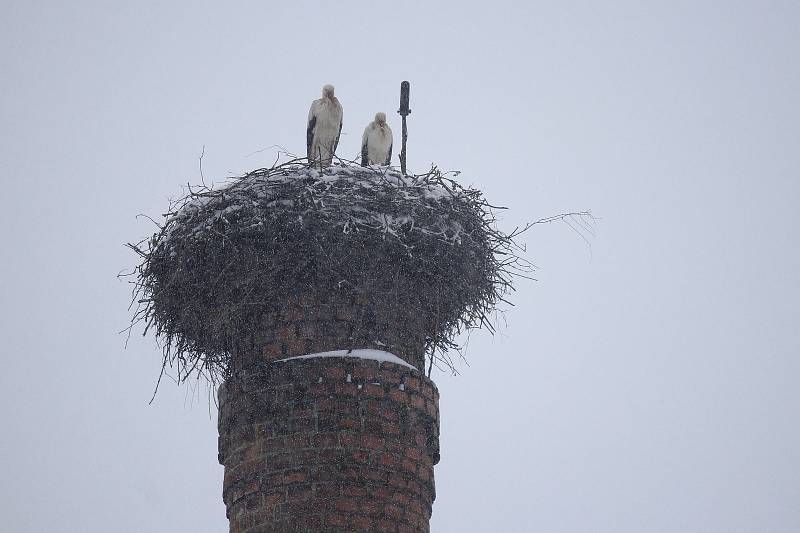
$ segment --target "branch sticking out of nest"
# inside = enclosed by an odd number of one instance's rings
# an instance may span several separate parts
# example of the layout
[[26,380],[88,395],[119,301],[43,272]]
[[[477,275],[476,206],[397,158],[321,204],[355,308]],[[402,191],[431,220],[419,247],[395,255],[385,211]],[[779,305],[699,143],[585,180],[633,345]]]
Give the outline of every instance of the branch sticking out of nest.
[[453,179],[458,173],[444,173],[435,167],[425,174],[405,176],[389,168],[365,168],[345,162],[322,170],[309,168],[302,160],[294,160],[236,178],[221,188],[190,188],[188,194],[172,203],[159,230],[148,240],[129,245],[142,260],[133,272],[135,310],[131,326],[144,322],[144,334],[152,327],[163,346],[163,369],[174,368],[179,382],[201,374],[214,383],[230,374],[232,362],[256,329],[263,328],[263,318],[285,302],[308,296],[318,302],[367,300],[374,315],[392,321],[403,338],[416,340],[431,364],[456,371],[448,351],[457,347],[456,338],[467,329],[484,328],[494,332],[493,311],[511,289],[514,277],[529,277],[534,267],[520,256],[516,238],[532,225],[568,217],[591,218],[588,213],[572,213],[541,220],[507,235],[496,228],[495,210],[476,189],[464,188]]

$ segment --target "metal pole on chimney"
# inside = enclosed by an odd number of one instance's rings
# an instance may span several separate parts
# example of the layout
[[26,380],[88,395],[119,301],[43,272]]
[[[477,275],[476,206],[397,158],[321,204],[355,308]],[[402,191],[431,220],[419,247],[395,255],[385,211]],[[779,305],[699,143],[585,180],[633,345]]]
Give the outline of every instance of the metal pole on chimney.
[[406,118],[411,112],[409,105],[409,99],[410,83],[404,80],[401,84],[401,88],[400,107],[398,112],[402,117],[402,146],[400,155],[401,169],[402,174],[406,176],[406,157],[407,129]]

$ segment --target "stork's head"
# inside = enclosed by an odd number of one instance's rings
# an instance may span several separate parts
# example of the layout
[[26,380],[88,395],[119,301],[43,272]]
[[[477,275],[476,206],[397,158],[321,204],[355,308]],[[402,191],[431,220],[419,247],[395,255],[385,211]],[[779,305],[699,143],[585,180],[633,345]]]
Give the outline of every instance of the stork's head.
[[325,99],[326,98],[332,99],[334,96],[334,86],[329,84],[327,84],[323,86],[322,91],[322,95]]
[[382,126],[386,124],[386,117],[385,113],[381,112],[377,112],[375,116],[375,121],[378,125]]

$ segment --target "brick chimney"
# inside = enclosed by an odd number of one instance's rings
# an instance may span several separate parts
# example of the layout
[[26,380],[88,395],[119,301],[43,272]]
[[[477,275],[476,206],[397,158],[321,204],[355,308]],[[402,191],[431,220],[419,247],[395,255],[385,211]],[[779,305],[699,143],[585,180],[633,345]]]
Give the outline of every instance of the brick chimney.
[[200,188],[169,208],[163,227],[144,244],[131,246],[142,260],[135,270],[134,323],[144,322],[163,342],[163,369],[174,369],[180,383],[197,375],[225,379],[219,390],[219,460],[225,469],[223,496],[232,533],[279,532],[428,532],[434,496],[433,467],[439,459],[438,391],[424,374],[426,349],[441,355],[453,346],[458,332],[490,325],[490,316],[516,274],[528,272],[513,237],[496,230],[493,209],[477,189],[464,188],[434,167],[425,175],[407,176],[393,170],[342,164],[319,171],[302,162],[290,161],[272,168],[256,170],[217,189]]
[[[263,319],[264,326],[234,358],[229,379],[219,388],[219,461],[225,468],[223,495],[231,533],[280,532],[428,532],[435,493],[433,467],[439,460],[438,388],[424,374],[423,337],[413,318],[394,319],[379,315],[367,297],[349,297],[334,301],[305,296],[278,305]],[[300,358],[291,357],[342,349],[335,356]],[[394,362],[385,361],[375,350],[389,351],[403,360]]]

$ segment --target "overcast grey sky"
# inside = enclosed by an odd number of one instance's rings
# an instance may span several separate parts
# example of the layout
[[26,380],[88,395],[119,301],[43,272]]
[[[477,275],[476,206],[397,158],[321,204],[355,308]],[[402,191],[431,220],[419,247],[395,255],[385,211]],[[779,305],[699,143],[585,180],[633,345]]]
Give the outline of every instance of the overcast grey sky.
[[800,532],[800,372],[798,215],[800,111],[800,4],[791,1],[539,2],[48,2],[3,0],[0,21],[0,148],[2,257],[0,272],[2,355],[0,422],[0,530],[23,532],[226,532],[221,495],[222,468],[216,463],[216,412],[209,413],[206,395],[165,383],[152,407],[148,403],[161,361],[154,339],[137,337],[123,350],[129,289],[114,277],[136,259],[122,244],[154,229],[139,213],[158,216],[185,182],[198,182],[197,158],[205,145],[204,172],[209,180],[271,164],[275,150],[246,155],[277,144],[302,153],[306,113],[325,82],[334,84],[345,111],[341,155],[357,154],[361,133],[376,111],[386,111],[396,132],[399,81],[412,81],[409,166],[423,171],[432,161],[484,190],[489,201],[510,207],[500,220],[504,229],[565,210],[590,209],[601,218],[590,248],[563,223],[538,228],[527,236],[530,257],[540,268],[537,282],[520,282],[500,335],[473,334],[460,376],[434,375],[441,392],[442,450],[432,524],[433,532]]

